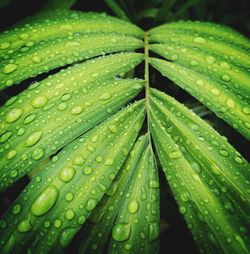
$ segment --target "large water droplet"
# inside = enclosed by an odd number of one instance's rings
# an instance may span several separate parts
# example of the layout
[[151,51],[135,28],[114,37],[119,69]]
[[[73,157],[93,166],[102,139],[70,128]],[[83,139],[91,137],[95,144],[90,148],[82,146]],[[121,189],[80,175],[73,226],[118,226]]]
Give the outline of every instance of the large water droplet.
[[22,232],[27,232],[31,231],[32,227],[32,226],[29,219],[24,219],[26,220],[23,220],[19,223],[17,227],[18,231],[24,233]]
[[88,211],[92,211],[96,206],[97,204],[97,200],[92,198],[90,198],[87,202],[86,206],[86,210]]
[[139,204],[137,200],[135,199],[133,199],[129,202],[128,207],[128,211],[133,214],[137,212],[139,208]]
[[31,212],[36,216],[40,216],[43,215],[49,211],[54,205],[58,197],[59,193],[58,189],[54,185],[50,185],[44,189],[38,196],[35,200],[31,208]]
[[112,237],[117,241],[125,241],[130,238],[129,237],[131,232],[131,228],[130,224],[124,223],[118,223],[120,224],[116,224],[113,228],[112,233]]
[[149,223],[149,241],[151,242],[158,238],[160,231],[159,224],[156,220],[156,222],[153,222]]
[[34,133],[29,136],[26,141],[25,145],[29,147],[35,145],[41,138],[43,134],[43,131],[38,131]]
[[78,106],[74,107],[71,111],[72,114],[76,115],[80,114],[83,110],[83,106]]
[[68,182],[72,180],[75,175],[76,172],[74,168],[70,166],[65,166],[67,167],[62,168],[59,175],[60,180],[62,180],[62,181],[67,183]]
[[5,142],[9,139],[12,134],[12,132],[8,131],[6,132],[4,132],[0,137],[0,143],[4,143]]
[[75,214],[74,210],[70,209],[68,211],[67,209],[65,216],[67,220],[72,220],[75,216]]
[[14,150],[9,151],[6,156],[8,160],[9,158],[9,160],[15,157],[17,153],[17,151],[13,149]]
[[38,108],[42,107],[47,104],[48,100],[49,99],[45,96],[39,96],[35,98],[34,98],[31,103],[31,104],[34,108]]
[[20,118],[23,113],[23,109],[19,108],[12,108],[14,109],[10,110],[6,116],[6,122],[9,123],[15,122],[16,120]]
[[3,69],[3,73],[8,74],[14,72],[17,68],[18,66],[15,64],[11,64],[13,63],[6,65]]
[[36,149],[32,152],[31,156],[34,160],[38,160],[42,158],[45,152],[46,151],[42,148],[38,148]]

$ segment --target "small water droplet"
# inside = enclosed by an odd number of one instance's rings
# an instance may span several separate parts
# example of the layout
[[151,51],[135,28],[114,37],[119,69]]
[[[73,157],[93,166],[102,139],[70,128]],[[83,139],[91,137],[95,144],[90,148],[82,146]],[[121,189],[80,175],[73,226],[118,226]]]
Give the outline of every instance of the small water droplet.
[[227,157],[229,154],[227,153],[229,152],[224,149],[220,149],[219,152],[219,154],[223,156],[223,157]]
[[222,80],[226,82],[230,81],[231,79],[229,75],[225,74],[224,73],[221,77]]
[[151,188],[155,188],[153,189],[159,188],[159,182],[155,180],[150,180],[149,183],[149,187]]
[[70,210],[67,210],[65,216],[67,220],[71,220],[75,217],[75,213],[72,209],[68,209]]
[[22,209],[22,208],[21,204],[15,204],[12,208],[11,210],[12,214],[16,215],[20,213]]
[[62,224],[62,221],[60,219],[56,219],[54,222],[54,227],[56,228],[60,228]]
[[12,133],[13,132],[7,131],[3,133],[0,137],[0,143],[4,143],[5,142],[11,137]]
[[234,159],[237,163],[242,164],[243,163],[243,159],[239,156],[235,156]]
[[110,125],[108,128],[111,133],[117,133],[118,129],[116,125]]
[[71,110],[72,115],[73,114],[76,115],[80,114],[83,110],[83,107],[81,106],[77,106],[75,107]]
[[180,206],[179,209],[180,213],[184,215],[185,213],[186,215],[187,210],[185,206]]
[[79,225],[83,225],[85,223],[86,219],[87,219],[85,215],[80,215],[77,220],[77,221]]
[[19,232],[23,232],[22,233],[31,231],[32,227],[31,223],[29,219],[24,219],[26,220],[22,220],[18,225],[17,228]]
[[0,45],[0,49],[4,50],[5,49],[9,48],[11,45],[11,43],[9,42],[2,42]]
[[36,63],[40,63],[42,60],[40,57],[36,56],[35,55],[32,59],[33,62]]
[[176,150],[169,153],[169,158],[173,159],[177,159],[181,157],[182,156],[182,152],[180,150]]
[[83,169],[83,173],[86,175],[88,175],[92,173],[93,171],[94,170],[90,167],[88,166],[84,168]]
[[60,233],[59,238],[59,242],[61,246],[65,248],[71,241],[77,231],[76,229],[72,228],[68,228],[64,230]]
[[58,110],[62,111],[66,109],[68,106],[69,105],[65,102],[61,103],[58,105]]
[[102,156],[97,156],[95,160],[96,162],[101,163],[103,160]]
[[54,205],[58,197],[59,193],[58,189],[54,185],[50,185],[44,189],[38,196],[33,203],[32,207],[31,208],[31,212],[36,216],[40,216],[46,214]]
[[197,37],[193,39],[193,42],[197,43],[202,44],[206,43],[206,40],[204,38],[200,37]]
[[221,93],[220,92],[217,88],[213,88],[210,90],[213,95],[217,96]]
[[65,196],[65,200],[69,202],[73,200],[74,196],[75,195],[71,192],[68,192]]
[[250,108],[248,107],[243,107],[242,109],[243,113],[248,114],[246,115],[250,114]]
[[8,160],[9,158],[9,160],[15,157],[17,153],[17,151],[13,149],[14,150],[9,151],[6,156]]
[[102,101],[110,99],[112,97],[110,93],[106,93],[102,94],[99,98],[99,100],[104,100]]
[[42,158],[45,152],[46,151],[42,148],[38,148],[36,149],[32,152],[31,156],[34,160],[38,160]]

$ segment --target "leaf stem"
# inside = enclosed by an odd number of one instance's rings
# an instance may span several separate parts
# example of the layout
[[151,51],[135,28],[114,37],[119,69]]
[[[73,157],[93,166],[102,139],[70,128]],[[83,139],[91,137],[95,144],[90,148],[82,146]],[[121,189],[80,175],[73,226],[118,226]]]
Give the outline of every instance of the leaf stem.
[[147,32],[145,32],[144,37],[144,57],[145,61],[144,70],[145,90],[145,100],[147,116],[147,126],[149,135],[148,136],[150,147],[152,150],[152,142],[150,132],[150,127],[149,110],[149,95],[150,91],[149,78],[149,51],[148,36]]

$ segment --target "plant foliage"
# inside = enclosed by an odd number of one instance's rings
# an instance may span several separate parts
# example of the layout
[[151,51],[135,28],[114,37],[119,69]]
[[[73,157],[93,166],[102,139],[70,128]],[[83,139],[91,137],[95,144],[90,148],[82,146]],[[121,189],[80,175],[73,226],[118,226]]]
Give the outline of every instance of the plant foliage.
[[[248,234],[250,193],[249,182],[249,164],[221,135],[195,113],[171,96],[150,87],[150,65],[190,94],[243,135],[246,139],[250,139],[250,121],[249,94],[250,90],[249,55],[250,44],[248,39],[230,28],[210,23],[186,21],[172,22],[153,28],[146,32],[124,20],[130,20],[117,1],[106,1],[123,20],[97,13],[83,13],[64,9],[41,13],[20,23],[8,31],[2,33],[0,39],[0,54],[1,60],[0,87],[2,91],[11,86],[22,86],[21,82],[52,70],[56,73],[33,83],[19,94],[9,99],[0,109],[0,190],[5,191],[13,184],[28,173],[34,176],[0,221],[0,249],[2,253],[61,253],[68,245],[82,227],[85,235],[80,245],[78,253],[101,253],[108,243],[108,253],[159,253],[158,237],[160,232],[158,167],[162,167],[173,194],[201,253],[249,253],[250,241]],[[131,72],[144,61],[144,79],[133,77]],[[145,99],[134,100],[144,89]],[[175,1],[170,1],[163,10],[169,10]],[[156,10],[150,10],[146,15],[156,15]],[[64,0],[65,7],[69,7],[74,1],[67,4]],[[158,11],[158,20],[164,14]],[[157,167],[157,157],[161,163]]]

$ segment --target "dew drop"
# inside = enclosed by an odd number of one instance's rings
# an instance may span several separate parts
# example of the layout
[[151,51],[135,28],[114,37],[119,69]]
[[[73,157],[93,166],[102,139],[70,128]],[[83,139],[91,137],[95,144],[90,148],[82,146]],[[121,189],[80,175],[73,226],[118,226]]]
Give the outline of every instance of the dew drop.
[[159,224],[158,222],[153,222],[149,223],[149,229],[148,227],[149,233],[149,242],[151,242],[157,239],[159,235],[160,231]]
[[48,100],[49,99],[45,96],[39,96],[35,98],[34,98],[31,103],[31,104],[34,108],[38,108],[42,107],[47,104]]
[[110,93],[106,93],[102,94],[99,98],[99,100],[104,100],[102,101],[110,99],[112,97]]
[[95,160],[96,162],[101,163],[103,160],[102,156],[97,156]]
[[11,210],[12,214],[16,215],[20,213],[22,209],[22,208],[21,204],[15,204],[12,208]]
[[184,215],[185,214],[187,213],[187,210],[185,206],[180,206],[179,209],[180,213]]
[[17,153],[17,151],[13,149],[14,150],[9,151],[6,156],[8,160],[9,158],[9,160],[15,157]]
[[210,90],[213,95],[218,96],[220,93],[220,91],[216,88],[214,88]]
[[86,206],[86,210],[90,212],[91,211],[95,208],[97,204],[97,200],[96,199],[90,198],[87,202]]
[[250,115],[250,108],[248,107],[243,107],[242,109],[243,113],[248,115],[249,113]]
[[54,205],[58,197],[59,193],[58,189],[54,185],[50,185],[44,189],[38,196],[35,200],[33,204],[32,203],[31,212],[36,216],[40,216],[46,214]]
[[31,231],[32,227],[32,226],[29,219],[25,219],[27,220],[23,220],[18,224],[17,228],[19,232],[23,232],[22,233]]
[[59,238],[59,243],[62,247],[66,247],[71,241],[75,234],[76,230],[73,228],[68,228],[64,230],[60,233]]
[[32,59],[33,62],[36,63],[40,63],[42,60],[40,57],[36,56],[35,55]]
[[75,175],[76,172],[74,168],[70,166],[65,166],[67,167],[62,168],[59,175],[59,179],[66,183],[72,180]]
[[242,164],[243,163],[243,159],[241,157],[237,156],[234,157],[235,162],[240,163],[238,164]]
[[88,166],[84,168],[83,169],[83,173],[86,175],[88,175],[92,173],[93,171],[94,170],[90,167]]
[[191,165],[193,169],[194,169],[196,173],[201,173],[202,170],[200,164],[196,162],[192,162]]
[[9,48],[11,45],[11,43],[7,42],[2,42],[0,45],[0,49],[4,50],[5,49]]
[[65,215],[66,219],[68,220],[72,220],[75,216],[75,212],[71,209],[67,210],[67,211]]
[[18,171],[16,170],[11,170],[10,174],[9,172],[10,177],[14,178],[18,176]]
[[3,73],[8,74],[14,72],[17,68],[18,66],[15,64],[11,64],[13,63],[6,65],[3,69]]
[[46,151],[42,148],[38,148],[36,149],[32,152],[31,156],[34,160],[38,160],[42,158],[45,152]]
[[79,156],[75,158],[73,163],[76,165],[80,165],[79,166],[84,164],[85,160],[80,156]]
[[118,223],[120,224],[116,224],[113,228],[112,233],[112,237],[117,241],[125,241],[130,238],[129,237],[131,232],[131,228],[130,224],[124,223]]
[[54,227],[56,228],[60,228],[62,224],[62,221],[60,219],[56,219],[54,222]]
[[30,135],[27,139],[25,143],[25,145],[29,147],[35,145],[41,138],[43,134],[43,131],[38,131]]
[[6,121],[7,123],[11,123],[14,122],[20,118],[23,113],[23,109],[19,108],[12,108],[14,109],[10,110],[6,116]]
[[231,79],[229,75],[225,74],[224,73],[221,77],[222,80],[226,82],[230,81]]
[[155,180],[150,180],[149,183],[149,187],[152,188],[156,189],[159,188],[159,182]]
[[80,114],[83,110],[83,107],[81,106],[77,106],[75,107],[71,110],[72,115],[73,114],[76,115]]
[[118,129],[116,125],[110,125],[108,128],[111,133],[117,133]]
[[198,37],[194,38],[193,42],[201,44],[203,44],[207,41],[203,38],[201,37]]
[[177,151],[173,151],[169,153],[169,158],[173,159],[177,159],[181,157],[182,155],[182,154],[180,150],[175,150]]
[[79,225],[83,225],[85,223],[86,219],[87,219],[85,215],[80,215],[77,220],[77,221]]
[[4,143],[5,142],[11,137],[12,133],[13,132],[8,131],[6,132],[4,132],[0,137],[0,143]]
[[62,102],[64,103],[60,103],[58,106],[58,110],[62,111],[66,109],[68,105],[66,102]]
[[223,156],[223,157],[227,157],[229,155],[227,151],[224,149],[220,149],[219,152],[219,154]]
[[133,199],[129,202],[128,207],[128,211],[132,214],[136,213],[137,212],[139,208],[139,204],[137,200],[135,199]]

